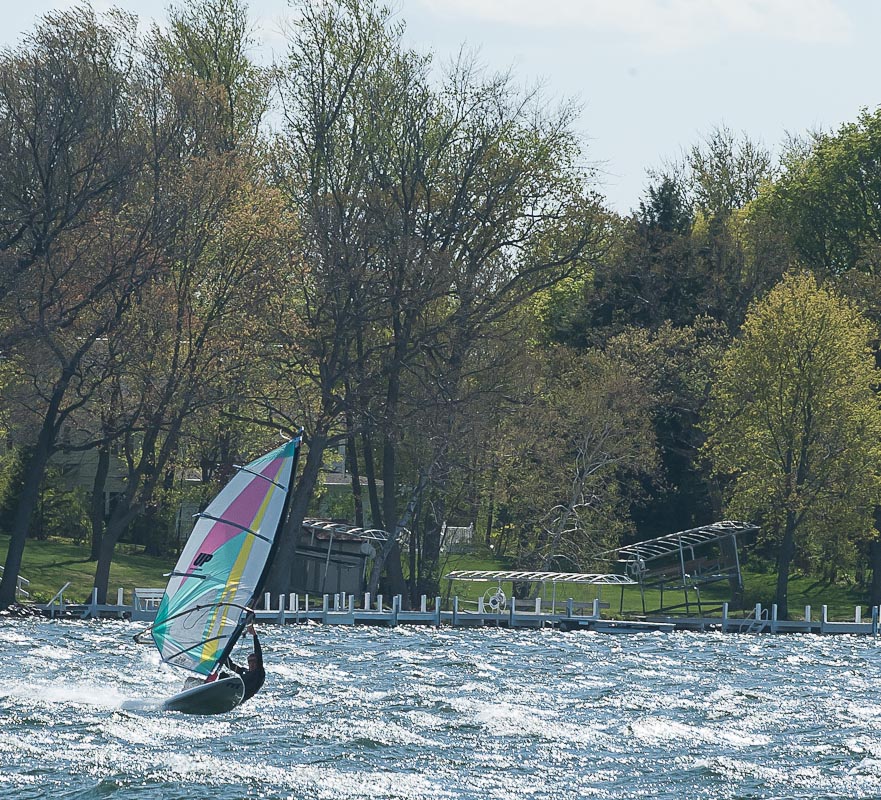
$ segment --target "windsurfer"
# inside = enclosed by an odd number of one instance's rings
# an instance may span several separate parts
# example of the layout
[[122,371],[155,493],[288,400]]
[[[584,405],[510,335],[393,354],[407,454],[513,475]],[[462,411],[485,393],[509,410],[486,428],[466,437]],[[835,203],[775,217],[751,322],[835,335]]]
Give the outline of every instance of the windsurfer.
[[231,659],[227,659],[225,666],[240,675],[245,686],[245,692],[241,702],[248,700],[261,688],[265,680],[262,650],[253,623],[247,626],[247,632],[253,636],[254,651],[247,656],[247,667],[237,665]]

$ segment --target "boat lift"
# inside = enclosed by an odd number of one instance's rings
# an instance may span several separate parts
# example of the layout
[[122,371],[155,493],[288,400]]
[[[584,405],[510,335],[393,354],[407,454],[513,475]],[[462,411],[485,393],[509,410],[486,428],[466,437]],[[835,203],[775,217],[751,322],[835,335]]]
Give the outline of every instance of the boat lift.
[[[659,612],[691,614],[691,605],[696,604],[699,615],[703,615],[700,587],[727,580],[734,596],[742,595],[743,584],[736,537],[757,532],[759,527],[749,523],[726,520],[628,545],[596,554],[595,558],[615,561],[623,566],[625,574],[633,577],[640,587],[643,613],[647,613],[645,591],[650,588],[660,590]],[[684,592],[684,603],[664,607],[664,591],[680,591]],[[696,603],[688,597],[690,589],[694,594]]]
[[489,590],[484,594],[484,602],[494,612],[504,611],[507,602],[507,598],[502,587],[502,582],[540,584],[543,590],[549,582],[552,587],[552,613],[556,613],[557,591],[557,583],[586,584],[598,586],[598,596],[600,586],[621,586],[623,594],[623,586],[638,584],[633,578],[626,574],[608,573],[570,573],[533,571],[483,570],[454,570],[443,576],[450,581],[497,582],[497,588]]

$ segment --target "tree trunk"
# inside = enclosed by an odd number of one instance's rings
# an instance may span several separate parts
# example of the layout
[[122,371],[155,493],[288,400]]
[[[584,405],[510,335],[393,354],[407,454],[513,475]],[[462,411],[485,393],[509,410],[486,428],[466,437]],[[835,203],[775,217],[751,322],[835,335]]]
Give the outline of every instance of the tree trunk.
[[[388,592],[392,595],[402,595],[407,600],[407,588],[402,569],[400,548],[397,539],[400,528],[396,510],[396,449],[391,435],[386,433],[383,451],[383,516],[386,522],[389,540],[383,550],[383,557],[376,565],[385,570]],[[375,575],[377,581],[371,580],[371,592],[376,593],[378,586],[379,573]]]
[[[729,571],[729,587],[731,599],[731,609],[739,609],[743,607],[743,591],[742,576],[738,570],[733,571]],[[720,542],[720,549],[726,563],[738,563],[737,548],[736,538],[733,536],[723,538]]]
[[371,527],[386,529],[382,514],[382,509],[376,479],[376,470],[373,455],[371,437],[365,427],[362,437],[364,465],[364,470],[367,481],[371,515]]
[[293,571],[296,563],[296,548],[300,537],[303,521],[307,514],[310,501],[317,483],[323,459],[323,455],[328,439],[326,431],[319,431],[311,436],[308,443],[308,452],[304,462],[300,477],[296,482],[287,517],[280,533],[280,538],[265,589],[273,596],[290,592],[294,579]]
[[104,533],[105,513],[105,495],[106,481],[109,473],[110,455],[108,446],[101,446],[98,451],[98,461],[94,480],[90,505],[91,543],[89,561],[99,561],[101,542]]
[[99,553],[94,579],[94,587],[97,591],[97,603],[102,604],[106,603],[110,572],[116,543],[122,529],[109,525],[101,539]]
[[25,476],[14,519],[14,525],[9,544],[2,579],[0,583],[0,610],[16,602],[16,589],[27,537],[33,515],[38,503],[40,486],[51,454],[55,431],[56,407],[51,407],[45,418],[36,444],[25,472]]
[[492,545],[492,536],[494,520],[495,502],[495,493],[494,488],[491,488],[489,497],[485,531],[485,543],[488,548]]
[[107,523],[105,532],[101,538],[98,560],[96,566],[94,581],[94,587],[97,591],[97,603],[102,604],[107,602],[107,596],[110,572],[116,545],[127,527],[136,517],[142,507],[141,505],[134,505],[130,497],[122,497]]
[[778,615],[778,619],[784,620],[788,619],[788,583],[791,563],[795,550],[794,538],[795,532],[795,523],[794,514],[788,512],[780,548],[778,562],[778,575],[776,595],[776,600]]
[[870,555],[872,574],[870,596],[870,605],[872,607],[881,605],[881,540],[875,539],[870,544]]
[[346,453],[346,458],[351,479],[351,488],[353,497],[354,511],[354,522],[356,526],[363,529],[365,526],[365,522],[360,472],[358,463],[356,439],[354,435],[347,436]]
[[874,515],[875,519],[876,538],[871,541],[869,550],[872,575],[870,595],[870,605],[873,606],[881,605],[881,506],[876,506]]

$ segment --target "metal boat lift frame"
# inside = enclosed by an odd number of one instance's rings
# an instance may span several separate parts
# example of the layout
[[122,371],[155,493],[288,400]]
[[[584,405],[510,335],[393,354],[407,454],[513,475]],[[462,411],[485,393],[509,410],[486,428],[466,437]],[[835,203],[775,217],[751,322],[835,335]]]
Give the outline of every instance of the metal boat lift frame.
[[557,583],[585,584],[598,586],[598,595],[600,586],[621,586],[623,595],[623,586],[636,585],[638,583],[626,574],[610,573],[574,573],[531,571],[489,570],[453,570],[443,577],[452,582],[453,580],[483,582],[498,582],[499,587],[504,580],[512,583],[538,583],[544,588],[547,583],[552,583],[552,607],[555,613],[557,597]]
[[[740,560],[737,545],[737,536],[758,532],[758,526],[743,522],[727,520],[635,543],[597,554],[598,559],[607,558],[623,565],[625,574],[633,576],[640,586],[643,614],[647,613],[645,595],[646,588],[658,587],[660,591],[660,611],[675,611],[684,607],[686,614],[690,614],[692,603],[689,598],[689,589],[693,590],[699,615],[703,615],[700,587],[723,580],[736,580],[737,590],[742,591],[743,585]],[[703,565],[695,550],[717,543],[721,549],[728,542],[731,555],[724,564],[721,555],[715,565]],[[684,591],[685,603],[664,608],[664,589]],[[676,566],[662,563],[678,556]]]

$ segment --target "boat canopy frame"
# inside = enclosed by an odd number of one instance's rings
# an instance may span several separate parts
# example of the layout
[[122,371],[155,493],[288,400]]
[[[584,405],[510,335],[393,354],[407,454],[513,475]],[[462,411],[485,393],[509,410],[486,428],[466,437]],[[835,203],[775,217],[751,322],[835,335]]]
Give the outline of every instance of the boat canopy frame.
[[628,576],[615,573],[575,573],[491,570],[453,570],[443,577],[449,580],[474,581],[504,581],[538,583],[569,583],[603,585],[636,585],[636,581]]
[[496,582],[500,592],[502,581],[509,581],[513,584],[518,583],[531,583],[541,585],[542,593],[549,582],[552,587],[552,613],[556,613],[557,584],[570,584],[593,585],[597,587],[597,599],[601,601],[601,586],[620,586],[623,598],[624,586],[636,585],[636,581],[626,574],[612,573],[572,573],[536,571],[488,570],[454,570],[444,576],[451,587],[454,580],[478,582]]
[[[725,520],[631,544],[595,554],[596,559],[614,561],[623,566],[625,573],[635,578],[640,587],[643,613],[647,615],[645,590],[653,587],[660,591],[659,613],[684,611],[690,615],[692,602],[689,595],[689,589],[694,593],[699,615],[703,615],[700,587],[725,580],[729,581],[734,596],[743,595],[743,581],[736,537],[758,532],[759,528],[754,524],[732,520]],[[664,607],[664,590],[675,590],[684,592],[684,603]],[[718,554],[715,559],[700,555],[698,550],[709,547],[718,544]]]

